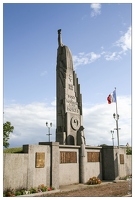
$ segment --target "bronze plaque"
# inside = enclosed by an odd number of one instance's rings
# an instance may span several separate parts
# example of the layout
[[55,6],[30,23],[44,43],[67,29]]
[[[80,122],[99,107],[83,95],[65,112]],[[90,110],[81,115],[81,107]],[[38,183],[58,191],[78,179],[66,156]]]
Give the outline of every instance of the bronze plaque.
[[87,152],[87,162],[100,162],[100,152]]
[[35,165],[36,168],[44,168],[45,164],[45,152],[36,152],[36,156]]
[[77,163],[77,152],[71,152],[61,151],[60,154],[60,163]]
[[120,154],[120,164],[124,164],[124,154]]

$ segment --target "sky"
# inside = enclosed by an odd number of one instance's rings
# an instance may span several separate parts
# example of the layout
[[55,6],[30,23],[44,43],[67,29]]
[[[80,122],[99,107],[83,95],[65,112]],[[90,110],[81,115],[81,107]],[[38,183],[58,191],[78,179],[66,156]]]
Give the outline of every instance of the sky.
[[[112,115],[116,112],[116,103],[108,104],[107,99],[108,95],[113,92],[116,86],[117,103],[119,118],[119,137],[120,145],[132,144],[132,130],[131,126],[132,118],[132,57],[132,3],[4,3],[3,8],[3,113],[3,122],[10,121],[14,127],[14,131],[10,135],[10,147],[18,147],[24,144],[38,144],[39,142],[48,141],[48,129],[45,122],[52,123],[50,130],[51,135],[50,140],[55,142],[56,134],[56,68],[58,41],[57,29],[62,29],[62,43],[70,48],[73,57],[74,69],[77,75],[79,81],[83,107],[83,123],[85,136],[87,145],[96,146],[103,144],[112,145],[112,135],[110,131],[116,129],[116,122]],[[114,145],[117,145],[117,135],[116,130],[114,132]]]

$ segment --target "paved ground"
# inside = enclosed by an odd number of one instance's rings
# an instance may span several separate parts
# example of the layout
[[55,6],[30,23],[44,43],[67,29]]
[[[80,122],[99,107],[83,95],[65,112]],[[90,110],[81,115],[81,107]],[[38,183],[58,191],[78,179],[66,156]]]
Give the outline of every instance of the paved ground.
[[[131,197],[132,195],[132,182],[129,183],[129,181],[119,181],[115,182],[104,182],[98,185],[93,185],[77,184],[73,185],[63,186],[60,187],[60,191],[57,191],[56,194],[54,190],[53,193],[47,193],[41,194],[43,193],[38,194],[38,196],[43,197],[43,196],[50,197],[120,197],[127,196]],[[33,194],[33,196],[37,196],[35,195]]]

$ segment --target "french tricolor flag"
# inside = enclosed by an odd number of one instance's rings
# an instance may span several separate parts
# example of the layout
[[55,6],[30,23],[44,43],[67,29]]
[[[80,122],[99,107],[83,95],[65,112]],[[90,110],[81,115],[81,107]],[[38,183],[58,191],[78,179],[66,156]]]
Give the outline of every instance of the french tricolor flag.
[[113,93],[109,94],[109,96],[107,98],[108,104],[110,104],[114,102],[116,103],[116,91],[114,89]]

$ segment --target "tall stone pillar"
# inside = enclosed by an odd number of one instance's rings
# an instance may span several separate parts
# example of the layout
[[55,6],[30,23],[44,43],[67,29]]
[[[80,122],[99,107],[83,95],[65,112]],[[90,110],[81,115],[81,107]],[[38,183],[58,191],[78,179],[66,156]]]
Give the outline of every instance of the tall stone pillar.
[[82,144],[81,145],[79,156],[79,173],[80,183],[85,183],[86,182],[85,177],[85,168],[86,164],[85,159],[86,161],[85,154],[85,146],[86,145]]
[[84,135],[82,121],[82,96],[80,93],[80,84],[78,84],[78,79],[76,74],[74,70],[73,69],[73,64],[72,55],[70,50],[67,46],[63,45],[61,35],[61,29],[59,29],[58,32],[58,46],[59,44],[57,51],[57,64],[56,71],[57,69],[56,78],[56,92],[57,96],[56,105],[57,109],[56,114],[57,127],[56,132],[56,142],[59,142],[60,144],[75,145],[80,145],[85,142],[84,141]]

